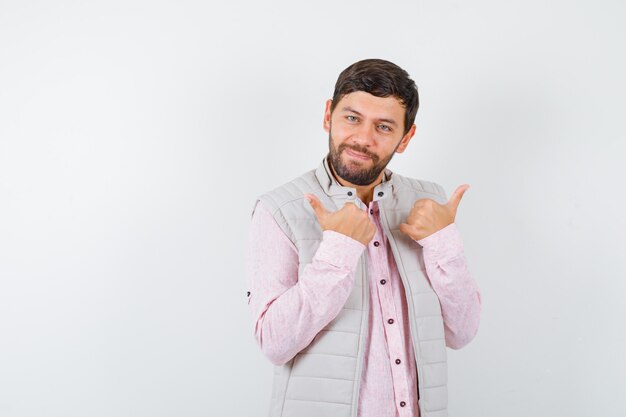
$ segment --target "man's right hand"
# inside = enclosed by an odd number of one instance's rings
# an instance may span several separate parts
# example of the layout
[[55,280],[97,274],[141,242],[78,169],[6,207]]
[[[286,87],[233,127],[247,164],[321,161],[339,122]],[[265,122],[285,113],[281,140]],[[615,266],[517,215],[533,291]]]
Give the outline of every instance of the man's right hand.
[[309,202],[323,231],[330,230],[343,234],[356,240],[367,246],[375,234],[376,230],[375,226],[368,217],[367,212],[358,208],[354,203],[348,202],[339,210],[334,212],[328,211],[322,204],[317,197],[311,194],[304,194]]

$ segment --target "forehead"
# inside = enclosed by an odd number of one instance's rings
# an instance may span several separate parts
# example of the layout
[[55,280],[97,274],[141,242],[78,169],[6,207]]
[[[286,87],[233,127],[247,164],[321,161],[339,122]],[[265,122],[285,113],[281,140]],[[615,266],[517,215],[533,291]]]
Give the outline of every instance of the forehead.
[[335,106],[335,111],[341,111],[346,107],[348,107],[370,117],[377,118],[393,118],[401,122],[404,118],[405,108],[399,99],[394,96],[382,97],[378,97],[366,92],[358,91],[344,95]]

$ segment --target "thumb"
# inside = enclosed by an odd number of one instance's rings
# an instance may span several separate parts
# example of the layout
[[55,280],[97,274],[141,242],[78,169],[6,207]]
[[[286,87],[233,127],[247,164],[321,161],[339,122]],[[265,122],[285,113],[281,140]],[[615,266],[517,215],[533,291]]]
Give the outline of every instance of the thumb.
[[305,194],[305,198],[307,199],[313,210],[317,218],[319,223],[327,216],[328,212],[323,205],[315,195],[311,194]]
[[462,197],[463,197],[464,193],[470,188],[469,184],[463,184],[456,188],[449,200],[447,204],[453,211],[456,214],[457,209]]

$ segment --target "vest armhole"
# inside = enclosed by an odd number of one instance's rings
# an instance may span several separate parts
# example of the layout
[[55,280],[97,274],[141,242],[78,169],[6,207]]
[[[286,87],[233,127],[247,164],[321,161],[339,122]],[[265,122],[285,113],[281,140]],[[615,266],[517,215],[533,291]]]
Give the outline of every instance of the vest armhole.
[[270,212],[277,224],[283,232],[295,247],[297,247],[295,240],[295,236],[291,228],[280,210],[271,198],[269,199],[265,196],[258,197],[257,202],[262,201],[265,206]]

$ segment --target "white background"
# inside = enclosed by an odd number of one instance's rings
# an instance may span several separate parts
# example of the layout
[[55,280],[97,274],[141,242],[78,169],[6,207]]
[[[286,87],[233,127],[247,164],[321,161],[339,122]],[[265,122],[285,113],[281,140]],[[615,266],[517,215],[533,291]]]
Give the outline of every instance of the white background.
[[254,197],[316,167],[327,150],[327,137],[321,128],[324,100],[330,97],[338,73],[354,61],[379,56],[404,67],[418,83],[421,98],[417,133],[406,152],[394,158],[389,168],[405,175],[440,182],[450,194],[459,183],[470,183],[457,215],[470,268],[482,291],[484,307],[479,335],[466,349],[449,351],[450,416],[626,416],[622,390],[626,370],[625,293],[623,186],[626,170],[626,7],[623,1],[520,0],[512,1],[296,1],[271,2],[137,1],[0,1],[0,417],[266,416],[273,370],[254,342],[245,296],[244,249]]

